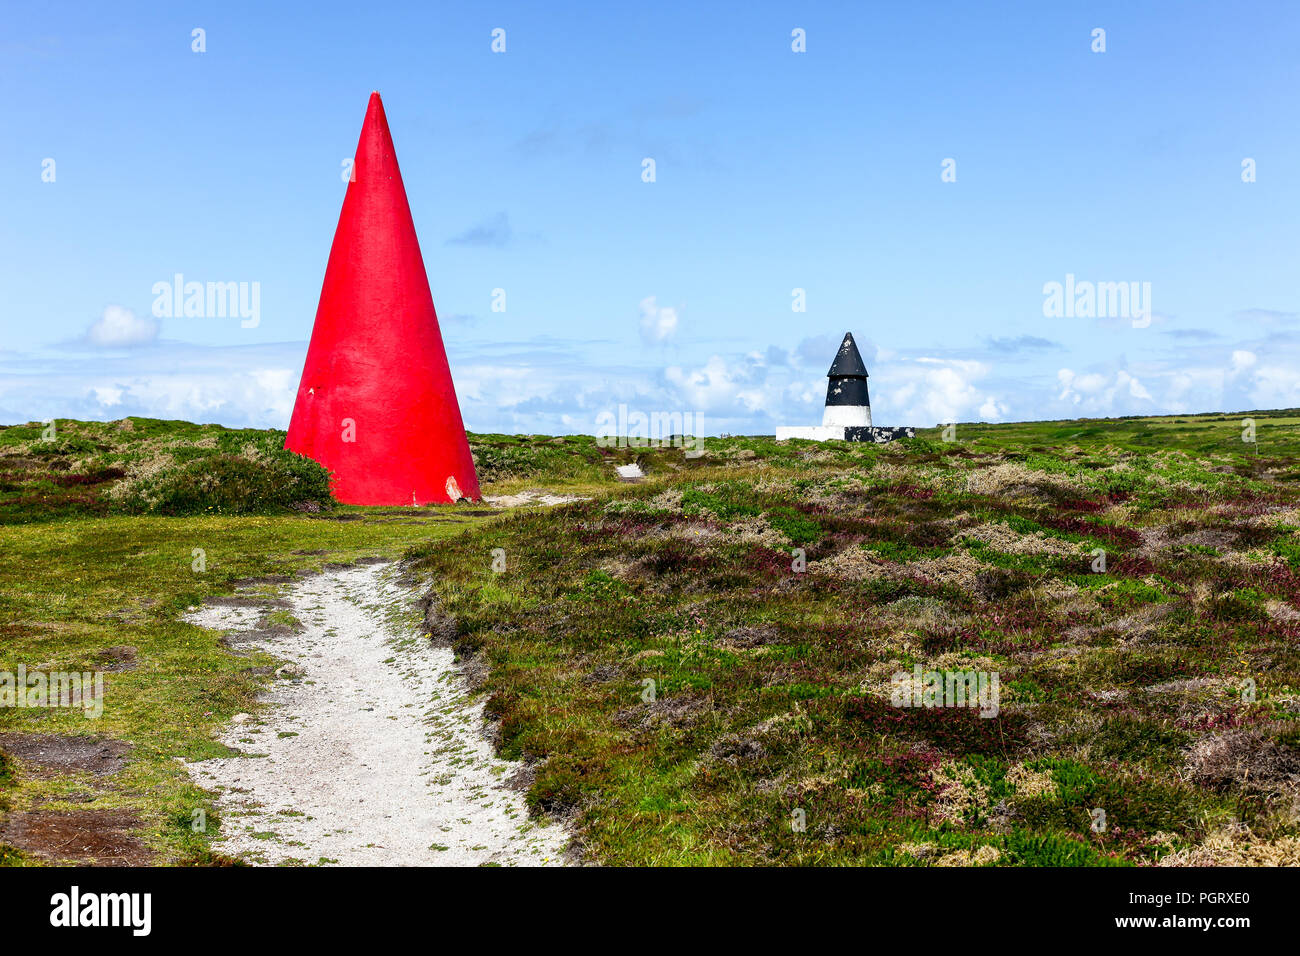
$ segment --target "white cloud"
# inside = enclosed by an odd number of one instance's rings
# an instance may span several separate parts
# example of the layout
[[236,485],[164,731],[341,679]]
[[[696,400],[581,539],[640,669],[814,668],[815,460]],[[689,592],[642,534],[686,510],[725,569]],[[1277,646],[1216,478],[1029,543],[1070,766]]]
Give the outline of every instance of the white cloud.
[[[601,412],[616,412],[621,403],[631,411],[703,414],[706,433],[771,434],[776,426],[819,424],[826,391],[825,371],[837,344],[761,347],[761,339],[746,340],[742,351],[691,355],[664,369],[650,349],[630,350],[616,340],[574,341],[541,337],[527,341],[482,337],[477,342],[455,341],[449,356],[464,419],[470,430],[541,434],[594,433]],[[989,421],[1241,410],[1300,406],[1300,342],[1276,334],[1262,340],[1180,346],[1135,359],[1056,369],[1038,367],[1011,377],[1004,361],[965,353],[863,349],[869,366],[873,417],[878,425],[930,426],[949,421]],[[306,343],[203,347],[163,341],[144,349],[0,356],[0,421],[29,421],[55,417],[103,419],[139,416],[215,421],[232,426],[287,427]],[[656,323],[666,323],[652,297],[646,304]],[[118,315],[104,323],[106,329],[130,328]]]
[[124,389],[116,387],[104,385],[106,386],[92,386],[91,391],[98,402],[105,407],[109,407],[121,404],[124,393]]
[[912,425],[926,427],[941,423],[976,419],[997,419],[1005,416],[1009,409],[1003,402],[975,384],[990,373],[991,367],[982,361],[921,356],[913,359],[895,358],[893,362],[879,367],[871,379],[873,421],[882,425]]
[[91,325],[86,334],[86,340],[92,345],[102,348],[120,348],[146,344],[156,340],[159,330],[159,323],[151,318],[139,318],[131,310],[111,304],[104,311],[101,317]]
[[163,342],[153,348],[118,355],[82,356],[61,359],[31,358],[6,361],[0,380],[0,421],[43,420],[50,417],[104,420],[135,416],[184,419],[238,426],[286,428],[291,415],[305,343],[228,347],[204,347]]
[[1172,413],[1191,413],[1222,407],[1225,377],[1224,370],[1217,368],[1182,368],[1165,375],[1164,382],[1162,404],[1164,411]]
[[700,368],[689,370],[674,366],[665,369],[664,376],[690,408],[706,412],[751,413],[766,411],[774,402],[769,392],[761,363],[751,356],[741,360],[729,361],[715,354]]
[[1255,408],[1290,408],[1300,406],[1300,369],[1295,366],[1269,365],[1257,369],[1248,393]]
[[676,308],[667,306],[663,307],[657,306],[657,296],[650,296],[640,301],[640,335],[645,342],[653,344],[666,342],[675,335],[678,324],[678,314]]
[[1141,384],[1139,380],[1131,376],[1126,371],[1121,371],[1117,374],[1116,389],[1120,388],[1127,387],[1128,393],[1131,397],[1142,400],[1149,401],[1153,401],[1153,397],[1145,387]]
[[1250,351],[1240,349],[1232,351],[1231,362],[1231,370],[1233,374],[1238,374],[1249,369],[1256,364],[1257,360],[1256,354]]
[[[1122,368],[1112,376],[1099,373],[1076,374],[1071,368],[1058,369],[1057,378],[1062,390],[1057,397],[1059,401],[1066,401],[1088,413],[1101,415],[1124,414],[1133,410],[1132,403],[1121,401],[1117,406],[1117,399],[1127,398],[1147,402],[1154,402],[1153,397],[1141,381]],[[1155,410],[1148,406],[1140,410],[1148,412]]]
[[179,418],[202,421],[231,417],[248,420],[273,422],[283,427],[291,414],[296,390],[289,380],[293,373],[287,370],[253,368],[248,370],[210,371],[191,370],[182,375],[157,374],[122,381],[115,407],[131,404],[153,417]]
[[1008,407],[991,396],[990,395],[980,407],[979,411],[980,419],[988,421],[996,421],[1005,416],[1008,412]]

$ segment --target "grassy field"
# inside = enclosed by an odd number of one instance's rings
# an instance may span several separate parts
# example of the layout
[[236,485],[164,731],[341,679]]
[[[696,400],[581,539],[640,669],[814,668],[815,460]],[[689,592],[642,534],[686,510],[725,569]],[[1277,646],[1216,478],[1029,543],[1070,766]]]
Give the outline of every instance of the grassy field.
[[[103,715],[91,721],[78,708],[0,708],[0,817],[0,827],[67,858],[209,862],[208,834],[221,824],[207,795],[195,787],[175,758],[191,760],[226,752],[214,739],[235,713],[255,710],[257,693],[272,679],[273,659],[232,655],[211,632],[177,620],[185,609],[251,580],[271,592],[292,576],[370,556],[400,557],[410,546],[446,538],[488,518],[485,508],[387,509],[336,507],[324,511],[170,517],[125,513],[127,500],[112,493],[122,484],[274,436],[269,433],[136,419],[128,430],[113,424],[58,422],[55,442],[42,441],[40,424],[0,431],[0,671],[106,672]],[[74,737],[17,772],[36,734]],[[0,862],[36,862],[46,857],[0,846]],[[208,832],[194,831],[195,810],[205,814]],[[105,839],[84,841],[77,832],[101,830]],[[289,626],[291,622],[268,620],[265,627]]]
[[[753,440],[710,441],[702,459],[662,450],[644,454],[648,481],[552,512],[517,515],[423,554],[418,565],[435,576],[427,623],[481,674],[502,751],[534,761],[533,806],[570,817],[589,856],[607,863],[948,864],[1300,863],[1296,804],[1300,774],[1300,487],[1298,419],[1286,413],[1254,416],[1259,444],[1242,443],[1242,416],[971,426],[882,447]],[[1001,709],[992,719],[966,707],[894,707],[893,674],[935,671],[998,674]],[[485,557],[488,546],[504,549],[506,570],[496,574]]]
[[[212,827],[220,825],[205,794],[195,788],[175,758],[198,759],[227,752],[213,740],[236,713],[256,710],[256,693],[271,680],[272,658],[233,656],[211,632],[179,621],[178,614],[209,597],[229,593],[236,581],[261,578],[269,591],[289,575],[368,556],[398,557],[407,547],[453,534],[483,518],[370,514],[358,520],[286,516],[164,518],[123,516],[53,520],[34,525],[0,526],[0,670],[14,671],[21,662],[30,671],[106,671],[103,716],[90,721],[77,709],[23,709],[0,711],[0,750],[10,743],[4,733],[90,735],[83,750],[71,750],[66,758],[70,772],[29,774],[0,791],[0,800],[16,811],[40,811],[28,821],[55,823],[65,829],[100,811],[129,833],[104,852],[121,849],[134,859],[205,860],[206,836],[193,830],[194,810],[204,810]],[[120,771],[104,774],[93,768],[102,737],[131,747]],[[194,548],[203,549],[205,571],[195,572]]]
[[[171,422],[60,423],[53,445],[36,425],[0,429],[0,669],[109,670],[104,717],[91,722],[73,711],[0,710],[0,829],[93,825],[121,831],[119,858],[215,863],[192,814],[213,807],[174,760],[215,754],[217,729],[255,702],[273,661],[232,656],[210,633],[177,621],[182,610],[252,577],[275,589],[289,575],[372,555],[409,556],[415,576],[431,581],[426,618],[433,639],[452,643],[487,702],[501,752],[531,762],[530,806],[567,819],[588,859],[611,864],[1088,865],[1147,863],[1300,863],[1300,415],[1290,412],[958,427],[886,446],[710,438],[701,457],[676,449],[606,449],[588,437],[470,436],[486,495],[540,488],[584,495],[579,503],[494,517],[487,508],[358,509],[299,504],[247,514],[152,515],[161,478],[214,455],[241,477],[280,436]],[[896,707],[894,674],[916,670],[997,675],[997,716],[966,707]],[[35,733],[93,740],[99,764],[70,748],[64,770],[33,769],[20,751]],[[640,484],[616,483],[611,464],[637,458],[648,474]],[[8,863],[45,859],[9,848],[0,855]],[[1244,418],[1253,418],[1257,443],[1243,443]]]

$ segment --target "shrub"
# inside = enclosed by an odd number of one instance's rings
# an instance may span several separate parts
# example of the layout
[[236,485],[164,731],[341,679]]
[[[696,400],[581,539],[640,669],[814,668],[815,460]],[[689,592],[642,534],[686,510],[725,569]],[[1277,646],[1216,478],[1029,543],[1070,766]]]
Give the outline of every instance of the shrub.
[[757,516],[761,511],[752,500],[752,489],[738,482],[729,482],[712,486],[709,491],[704,487],[691,487],[683,492],[682,503],[684,514],[695,515],[707,510],[723,520],[731,520],[736,518]]
[[586,481],[612,480],[608,467],[601,464],[601,451],[590,438],[583,436],[535,441],[528,436],[475,436],[469,441],[476,472],[480,485],[516,479],[552,481],[565,478]]
[[1190,740],[1190,735],[1174,727],[1129,715],[1117,715],[1106,720],[1091,741],[1092,753],[1098,757],[1119,760],[1142,760],[1149,759],[1171,764]]
[[329,487],[329,472],[314,461],[281,448],[268,447],[248,447],[249,455],[219,454],[164,470],[133,487],[123,500],[123,507],[130,512],[175,516],[207,513],[250,514],[295,510],[317,510],[334,504]]
[[944,454],[952,447],[952,443],[918,437],[898,439],[899,444],[906,448],[908,452],[914,455],[925,454]]
[[784,535],[792,545],[819,543],[824,538],[823,530],[817,522],[788,507],[777,507],[769,510],[766,516],[769,524]]
[[30,454],[42,458],[71,457],[98,453],[107,450],[107,446],[85,438],[73,436],[63,437],[50,441],[33,441],[30,445],[28,450]]

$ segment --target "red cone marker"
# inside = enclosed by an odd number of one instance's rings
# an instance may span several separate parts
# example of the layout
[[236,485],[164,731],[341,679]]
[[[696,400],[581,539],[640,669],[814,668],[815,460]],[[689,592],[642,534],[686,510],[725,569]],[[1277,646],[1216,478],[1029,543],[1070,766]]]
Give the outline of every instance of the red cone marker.
[[342,503],[365,505],[404,505],[453,502],[462,497],[478,500],[480,492],[408,203],[380,96],[371,95],[332,248],[286,443],[288,449],[311,458],[333,471],[333,492]]

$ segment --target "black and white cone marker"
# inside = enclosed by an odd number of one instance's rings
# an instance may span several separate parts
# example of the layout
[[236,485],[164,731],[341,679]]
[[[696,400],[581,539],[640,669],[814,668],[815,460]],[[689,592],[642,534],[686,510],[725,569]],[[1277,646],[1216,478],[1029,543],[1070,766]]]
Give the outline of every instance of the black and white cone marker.
[[868,373],[851,332],[846,332],[839,350],[827,374],[829,380],[822,425],[809,427],[781,426],[776,429],[777,441],[794,438],[820,441],[833,440],[885,442],[904,437],[914,437],[914,429],[909,427],[882,428],[873,426],[868,388]]
[[827,373],[829,380],[822,423],[824,427],[848,427],[861,426],[870,427],[872,423],[867,379],[868,373],[851,333],[846,333],[836,357]]

